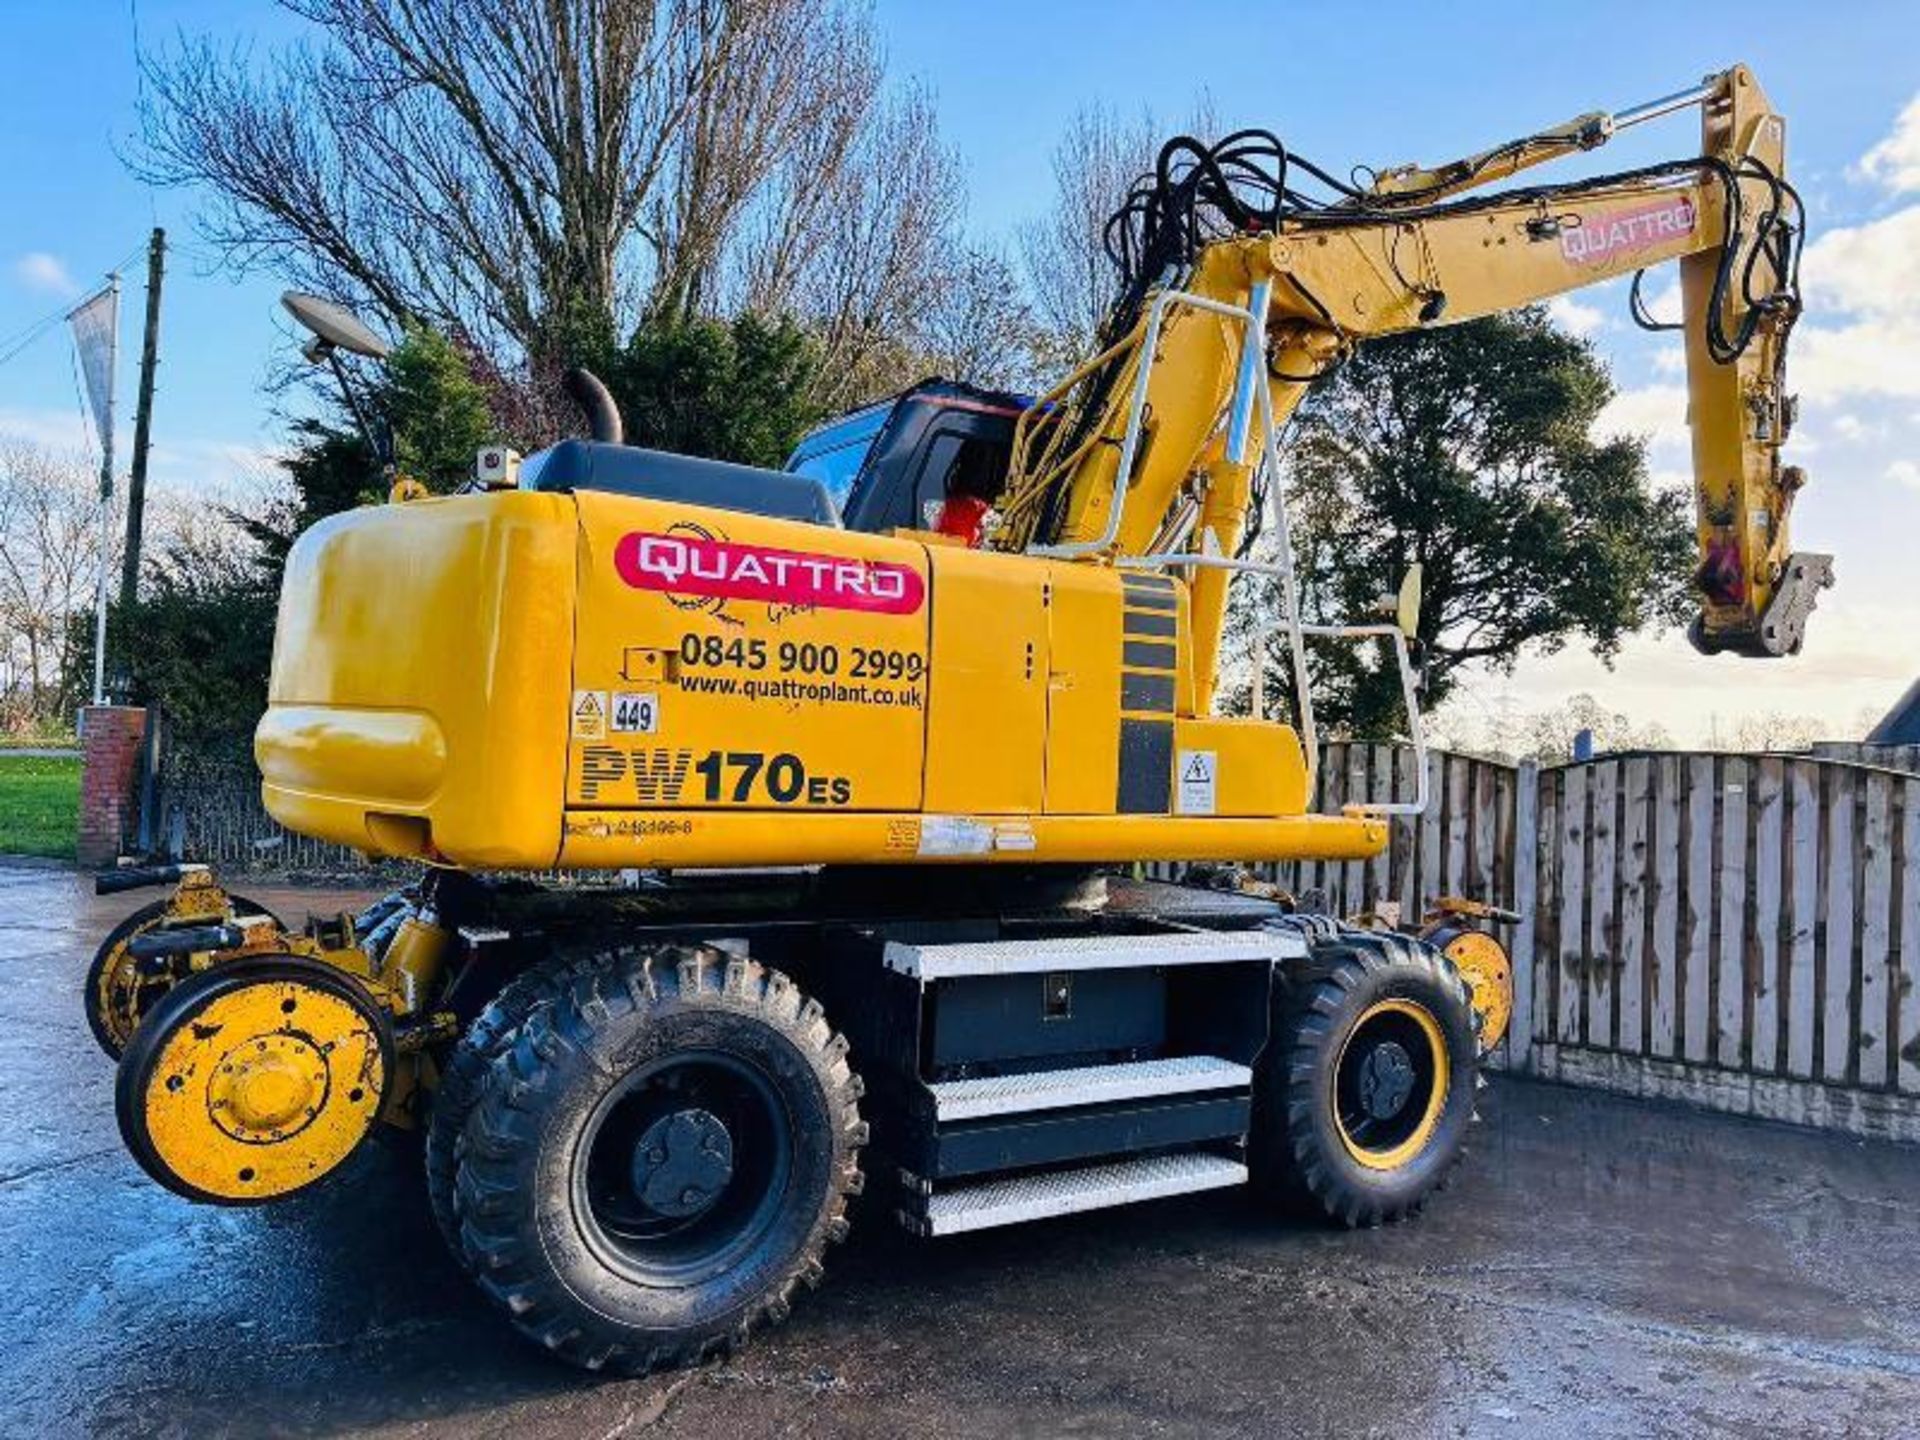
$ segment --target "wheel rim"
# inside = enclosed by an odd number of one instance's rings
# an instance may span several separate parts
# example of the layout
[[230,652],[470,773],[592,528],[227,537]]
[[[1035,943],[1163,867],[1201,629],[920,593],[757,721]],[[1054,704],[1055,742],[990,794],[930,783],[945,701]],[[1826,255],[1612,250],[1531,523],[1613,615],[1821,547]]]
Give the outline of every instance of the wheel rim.
[[694,1285],[727,1269],[758,1243],[775,1221],[792,1172],[793,1150],[788,1113],[769,1077],[735,1055],[691,1049],[663,1057],[630,1071],[595,1107],[575,1152],[572,1189],[579,1226],[605,1264],[639,1284],[674,1287]]
[[1442,1029],[1430,1010],[1412,1000],[1393,998],[1377,1001],[1362,1012],[1341,1045],[1335,1072],[1333,1117],[1344,1148],[1355,1161],[1371,1170],[1394,1170],[1421,1154],[1440,1124],[1450,1078],[1450,1063]]
[[381,1010],[347,978],[314,961],[281,956],[230,960],[180,983],[142,1024],[116,1075],[116,1110],[123,1137],[147,1172],[180,1194],[227,1205],[257,1203],[303,1190],[337,1169],[357,1148],[379,1118],[392,1074],[391,1042]]

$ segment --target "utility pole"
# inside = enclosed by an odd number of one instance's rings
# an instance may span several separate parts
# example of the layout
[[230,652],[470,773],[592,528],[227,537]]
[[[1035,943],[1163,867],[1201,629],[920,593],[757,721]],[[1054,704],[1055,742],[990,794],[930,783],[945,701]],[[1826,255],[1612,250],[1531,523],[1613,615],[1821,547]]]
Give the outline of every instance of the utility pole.
[[126,533],[119,598],[123,616],[130,616],[137,600],[146,483],[164,267],[165,230],[155,226],[150,238],[145,319],[127,500]]

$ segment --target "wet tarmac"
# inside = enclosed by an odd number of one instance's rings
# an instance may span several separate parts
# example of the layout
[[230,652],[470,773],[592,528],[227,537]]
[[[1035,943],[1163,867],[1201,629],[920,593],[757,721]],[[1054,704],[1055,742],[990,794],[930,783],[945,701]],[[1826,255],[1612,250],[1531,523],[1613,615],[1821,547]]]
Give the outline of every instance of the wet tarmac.
[[[0,866],[0,1338],[0,1431],[7,1434],[758,1435],[1250,1434],[1351,1435],[1920,1435],[1920,1152],[1528,1084],[1495,1084],[1466,1170],[1416,1223],[1353,1235],[1275,1222],[1238,1194],[1199,1197],[940,1242],[913,1241],[870,1212],[831,1263],[827,1285],[731,1364],[640,1382],[596,1382],[550,1363],[510,1334],[439,1249],[406,1145],[368,1147],[339,1179],[306,1198],[255,1211],[195,1207],[158,1189],[121,1150],[112,1116],[112,1070],[88,1037],[76,993],[92,944],[140,895],[99,901],[67,870]],[[248,889],[284,914],[344,908],[358,896]]]

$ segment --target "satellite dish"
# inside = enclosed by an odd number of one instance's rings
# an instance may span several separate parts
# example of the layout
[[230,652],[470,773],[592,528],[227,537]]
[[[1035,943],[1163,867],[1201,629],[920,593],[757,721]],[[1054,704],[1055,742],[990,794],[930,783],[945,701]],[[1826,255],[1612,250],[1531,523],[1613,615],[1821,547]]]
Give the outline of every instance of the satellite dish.
[[317,362],[327,351],[335,348],[378,360],[384,360],[390,352],[390,346],[353,315],[342,307],[313,295],[289,290],[282,295],[282,303],[298,323],[316,337],[316,344],[309,347],[309,357]]

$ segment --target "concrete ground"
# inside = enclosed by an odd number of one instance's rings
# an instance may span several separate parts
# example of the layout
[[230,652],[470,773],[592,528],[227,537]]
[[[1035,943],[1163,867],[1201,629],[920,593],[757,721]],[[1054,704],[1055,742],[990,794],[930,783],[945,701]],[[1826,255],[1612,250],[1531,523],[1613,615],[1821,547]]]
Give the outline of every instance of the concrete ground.
[[[913,1241],[870,1212],[831,1264],[828,1284],[730,1365],[636,1382],[596,1382],[550,1363],[515,1338],[442,1255],[406,1148],[374,1146],[314,1195],[257,1211],[195,1207],[159,1189],[121,1151],[112,1112],[112,1072],[82,1022],[77,988],[95,939],[142,896],[97,901],[68,870],[0,867],[0,1432],[15,1434],[709,1435],[1300,1434],[1304,1435],[1920,1435],[1920,1153],[1530,1084],[1496,1084],[1461,1178],[1414,1224],[1356,1235],[1278,1223],[1238,1194],[1199,1197],[939,1242]],[[253,891],[286,915],[348,907],[357,896]]]

